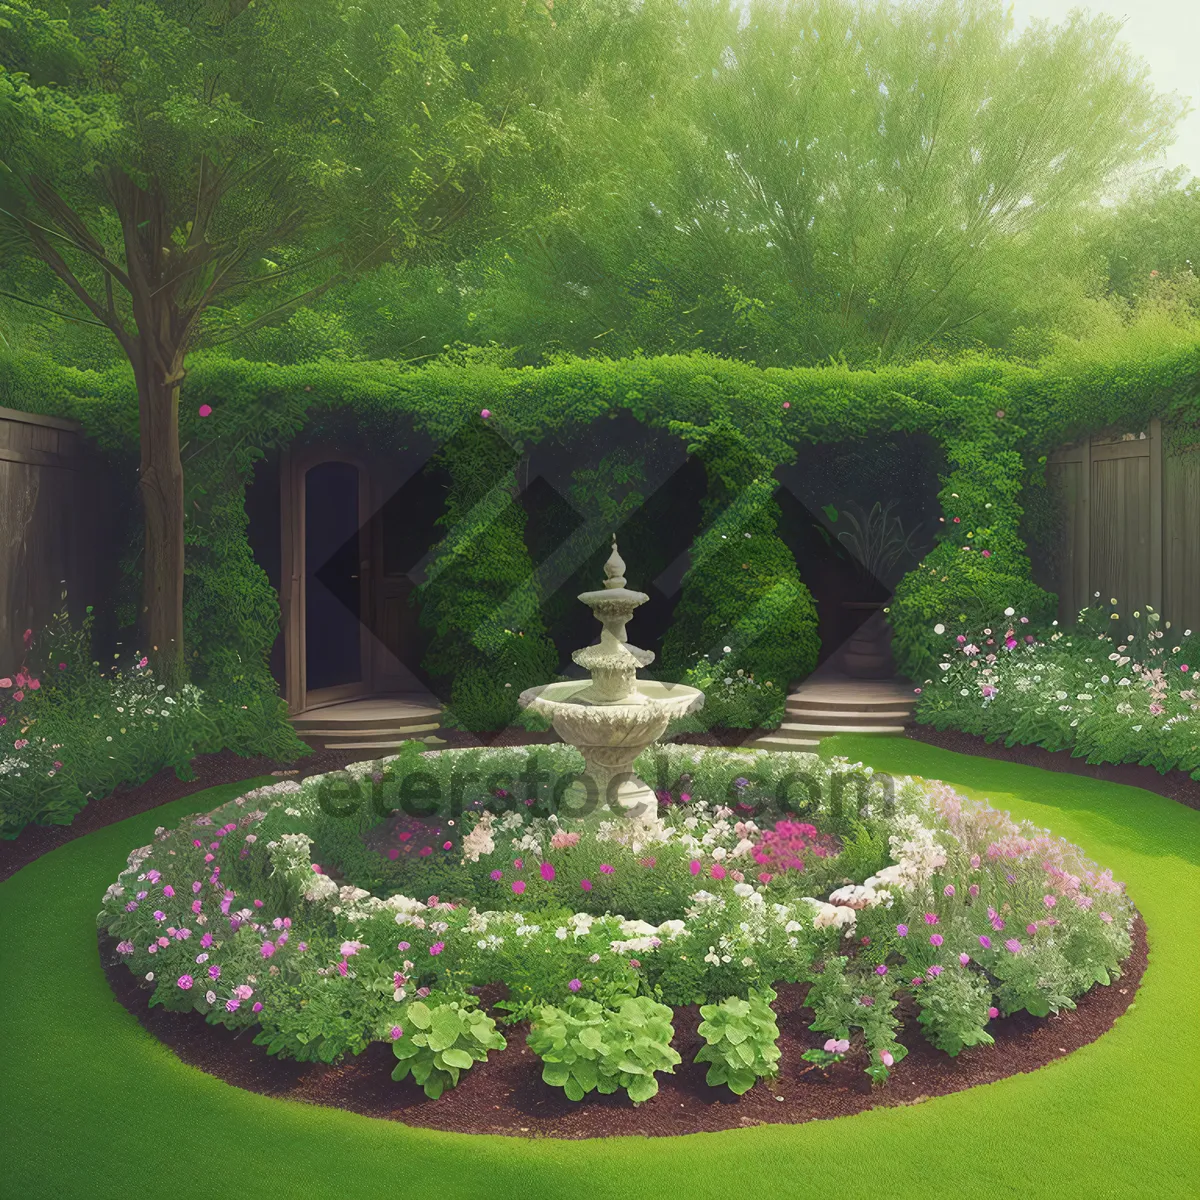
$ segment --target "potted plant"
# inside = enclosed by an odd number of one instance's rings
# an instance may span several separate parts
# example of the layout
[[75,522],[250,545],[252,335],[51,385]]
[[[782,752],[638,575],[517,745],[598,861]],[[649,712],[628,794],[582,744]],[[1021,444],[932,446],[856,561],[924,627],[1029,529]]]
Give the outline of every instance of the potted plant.
[[846,549],[852,564],[852,598],[841,601],[842,607],[856,628],[838,655],[840,667],[851,677],[876,679],[891,678],[894,672],[890,643],[891,632],[883,612],[897,583],[917,556],[915,543],[920,526],[906,530],[900,517],[894,513],[896,501],[886,503],[875,502],[869,510],[852,501],[840,511],[830,504],[823,509],[839,543]]

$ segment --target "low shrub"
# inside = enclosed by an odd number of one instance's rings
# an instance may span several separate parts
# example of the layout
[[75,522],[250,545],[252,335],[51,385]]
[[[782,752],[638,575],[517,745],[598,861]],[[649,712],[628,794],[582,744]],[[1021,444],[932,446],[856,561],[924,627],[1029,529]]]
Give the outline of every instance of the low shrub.
[[388,1030],[398,1062],[392,1073],[393,1080],[402,1080],[410,1074],[431,1099],[438,1099],[446,1089],[457,1086],[461,1072],[468,1069],[476,1062],[486,1061],[489,1050],[505,1050],[508,1041],[496,1030],[495,1021],[469,1002],[430,997],[430,1002],[415,999],[399,1010],[395,1025]]
[[658,1092],[657,1072],[673,1073],[682,1058],[670,1045],[673,1035],[672,1010],[646,996],[626,997],[616,1009],[605,1009],[600,1003],[588,999],[570,1001],[566,1007],[544,1006],[527,1034],[529,1047],[544,1063],[542,1079],[551,1086],[562,1087],[569,1099],[578,1101],[593,1090],[609,1095],[623,1088],[635,1104],[648,1100]]
[[706,1078],[710,1086],[727,1086],[736,1095],[743,1095],[761,1078],[771,1078],[777,1074],[781,1053],[777,1045],[779,1032],[771,1005],[777,995],[769,987],[761,993],[750,988],[747,999],[729,997],[717,1004],[701,1006],[702,1019],[697,1031],[706,1043],[697,1054],[695,1061],[711,1063]]

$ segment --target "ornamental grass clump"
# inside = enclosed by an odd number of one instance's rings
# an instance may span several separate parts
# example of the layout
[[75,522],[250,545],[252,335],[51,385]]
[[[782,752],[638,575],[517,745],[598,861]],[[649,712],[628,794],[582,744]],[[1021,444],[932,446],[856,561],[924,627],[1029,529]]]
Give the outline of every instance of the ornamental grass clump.
[[410,1074],[431,1099],[438,1099],[446,1089],[457,1086],[461,1072],[486,1059],[490,1050],[505,1050],[507,1042],[491,1017],[474,1007],[469,1000],[457,1001],[431,997],[430,1001],[414,1000],[396,1012],[395,1024],[389,1031],[395,1056],[399,1060],[392,1073],[393,1080],[403,1080]]
[[609,1095],[622,1087],[636,1105],[658,1094],[657,1072],[673,1073],[682,1058],[670,1045],[673,1035],[672,1010],[647,996],[626,997],[616,1009],[607,1009],[594,1000],[572,1000],[564,1007],[544,1006],[531,1026],[527,1039],[530,1049],[544,1061],[542,1078],[549,1085],[562,1088],[569,1099],[578,1101],[593,1090]]
[[771,1005],[777,995],[772,989],[767,988],[760,992],[750,988],[747,999],[729,997],[717,1004],[701,1006],[701,1022],[697,1030],[705,1041],[694,1061],[711,1063],[706,1078],[710,1086],[727,1086],[735,1095],[742,1095],[752,1087],[759,1078],[772,1078],[777,1074],[781,1052],[777,1044],[779,1033]]

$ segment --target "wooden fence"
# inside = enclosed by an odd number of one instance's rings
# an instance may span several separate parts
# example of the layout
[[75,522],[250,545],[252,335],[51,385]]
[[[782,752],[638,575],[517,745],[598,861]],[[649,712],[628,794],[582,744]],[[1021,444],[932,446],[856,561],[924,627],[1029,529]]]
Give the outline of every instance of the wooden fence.
[[1044,567],[1048,585],[1060,594],[1059,620],[1070,620],[1099,593],[1104,602],[1116,597],[1120,604],[1137,608],[1149,604],[1176,628],[1200,628],[1200,446],[1174,445],[1157,419],[1146,431],[1095,436],[1051,454],[1047,467],[1048,484],[1058,493],[1062,518],[1060,541]]
[[107,517],[103,479],[76,426],[69,421],[0,408],[0,676],[8,676],[22,661],[24,631],[37,631],[58,610],[64,585],[68,591],[72,619],[78,621],[86,604],[97,604]]

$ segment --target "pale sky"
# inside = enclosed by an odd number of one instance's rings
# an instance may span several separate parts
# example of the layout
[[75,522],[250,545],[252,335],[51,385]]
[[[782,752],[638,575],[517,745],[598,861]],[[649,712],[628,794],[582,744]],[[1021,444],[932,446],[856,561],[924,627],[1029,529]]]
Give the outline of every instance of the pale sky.
[[1176,92],[1190,99],[1193,110],[1177,127],[1177,141],[1167,152],[1164,165],[1170,167],[1182,165],[1200,177],[1200,0],[1013,0],[1012,7],[1016,31],[1023,30],[1033,18],[1048,19],[1053,25],[1061,22],[1072,9],[1079,8],[1116,17],[1124,22],[1122,37],[1134,52],[1148,64],[1155,87],[1162,92]]

